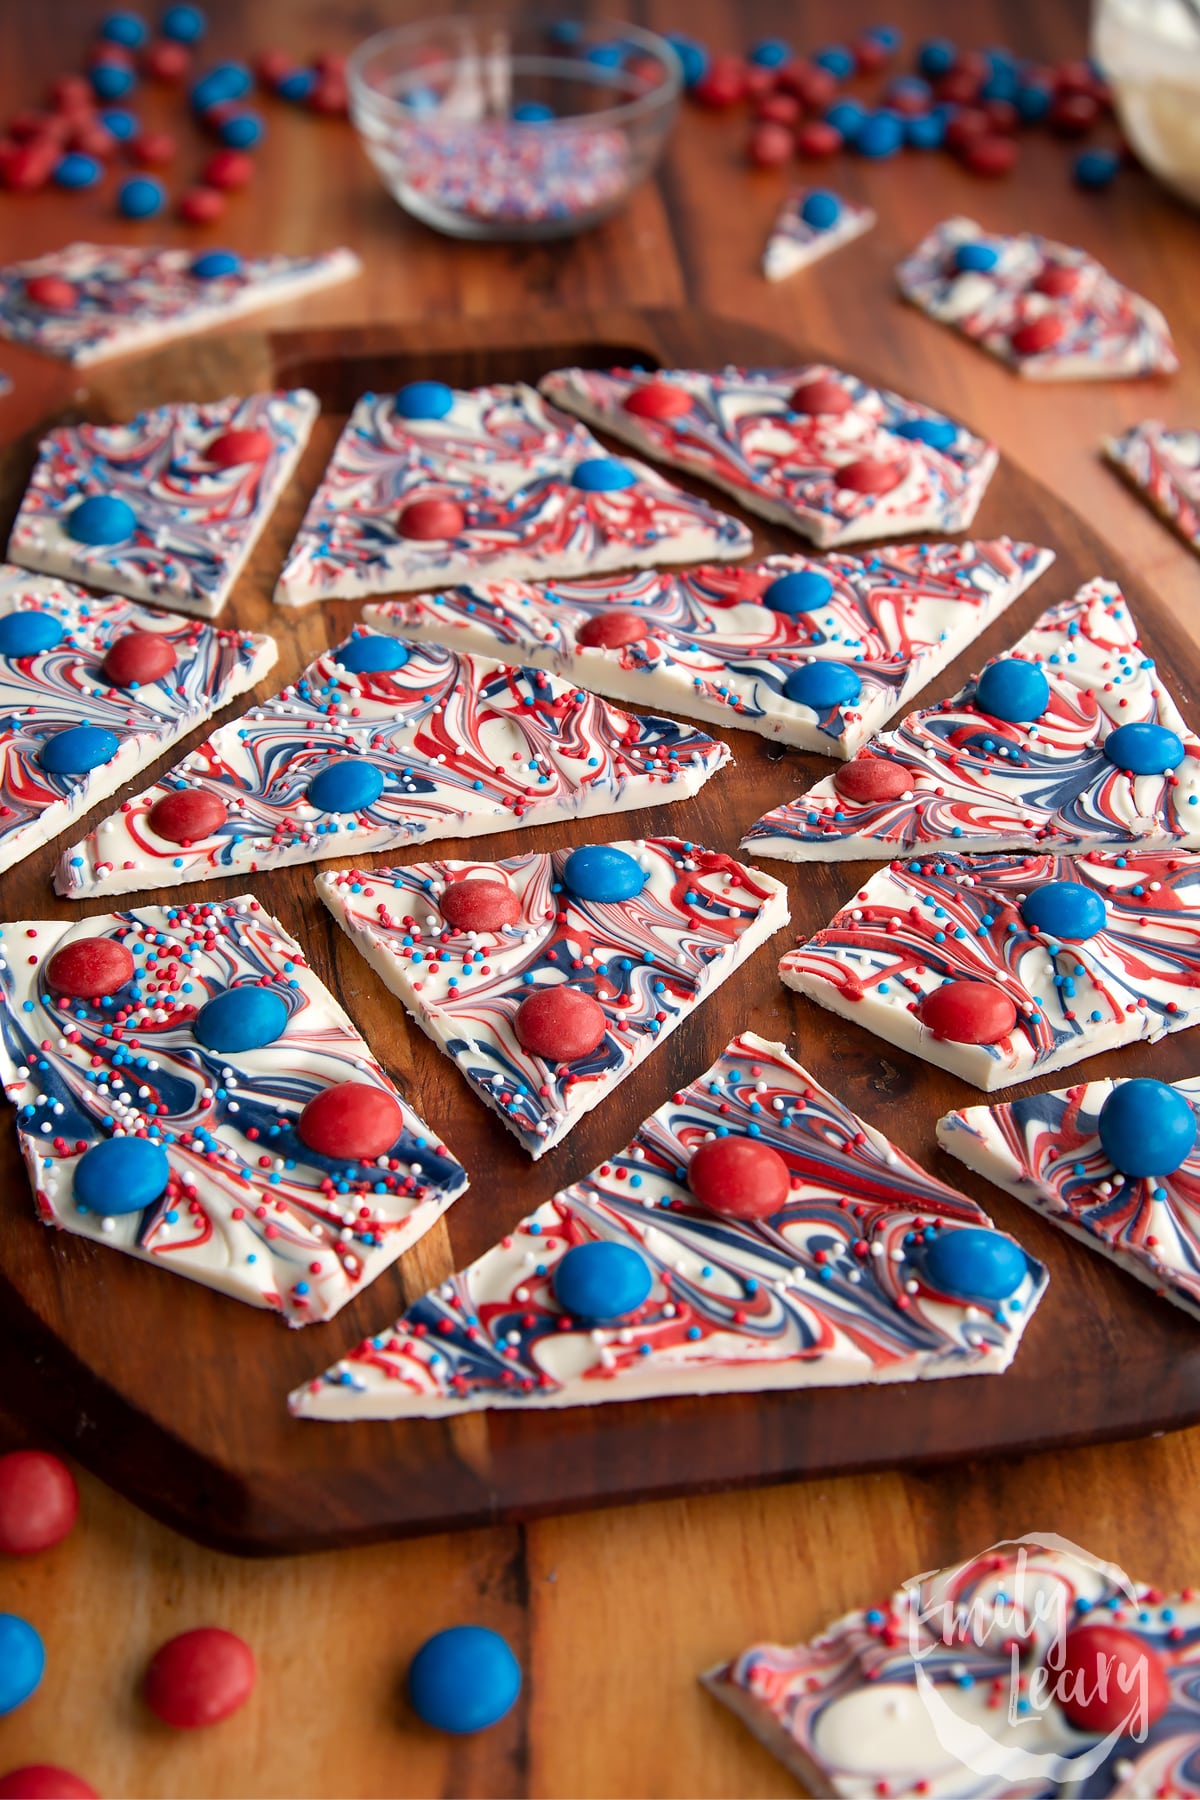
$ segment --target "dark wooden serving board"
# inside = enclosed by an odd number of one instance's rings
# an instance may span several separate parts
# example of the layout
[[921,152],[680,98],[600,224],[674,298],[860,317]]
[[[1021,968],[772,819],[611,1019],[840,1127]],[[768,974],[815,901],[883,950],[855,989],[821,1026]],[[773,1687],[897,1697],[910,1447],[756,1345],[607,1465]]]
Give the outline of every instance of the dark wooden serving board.
[[[976,1091],[782,988],[774,964],[793,934],[815,930],[862,881],[863,865],[764,865],[788,880],[794,920],[550,1155],[534,1166],[407,1017],[317,902],[307,866],[257,877],[257,896],[295,933],[412,1102],[463,1159],[474,1185],[440,1225],[331,1323],[292,1332],[277,1318],[35,1222],[10,1112],[0,1120],[0,1383],[4,1405],[33,1429],[49,1433],[128,1497],[195,1538],[235,1552],[279,1553],[729,1485],[1044,1448],[1160,1431],[1200,1419],[1200,1333],[1187,1317],[940,1153],[932,1127],[946,1109],[979,1099]],[[628,1141],[640,1121],[745,1027],[784,1041],[822,1081],[945,1179],[973,1194],[1051,1268],[1052,1284],[1007,1375],[885,1387],[612,1404],[563,1412],[480,1414],[446,1422],[320,1424],[289,1419],[287,1392],[398,1315],[425,1287],[481,1252],[529,1209]],[[802,360],[801,351],[750,328],[694,314],[617,312],[593,317],[538,314],[488,327],[492,343],[456,341],[457,326],[212,337],[97,374],[77,405],[87,418],[118,420],[160,400],[212,398],[270,383],[312,385],[326,408],[296,477],[233,600],[226,621],[274,632],[282,651],[268,693],[349,628],[359,608],[344,601],[296,612],[271,609],[270,591],[284,552],[347,411],[360,392],[430,375],[457,385],[537,376],[554,365],[780,363]],[[978,535],[1007,534],[1053,547],[1056,565],[936,683],[944,693],[1028,626],[1040,610],[1097,573],[1123,581],[1146,641],[1194,718],[1200,652],[1080,520],[1016,467],[1003,462],[980,510]],[[830,763],[737,731],[728,734],[737,761],[691,802],[591,822],[498,835],[471,847],[479,855],[668,830],[729,851],[758,814],[828,770]],[[1067,1079],[1119,1074],[1178,1078],[1200,1066],[1200,1039],[1187,1035],[1091,1060]],[[4,876],[2,917],[72,917],[49,885],[56,843]],[[6,530],[32,465],[33,440],[13,446],[0,463],[0,522]],[[790,536],[752,519],[759,552],[797,546]],[[180,891],[222,898],[245,889],[240,879]]]

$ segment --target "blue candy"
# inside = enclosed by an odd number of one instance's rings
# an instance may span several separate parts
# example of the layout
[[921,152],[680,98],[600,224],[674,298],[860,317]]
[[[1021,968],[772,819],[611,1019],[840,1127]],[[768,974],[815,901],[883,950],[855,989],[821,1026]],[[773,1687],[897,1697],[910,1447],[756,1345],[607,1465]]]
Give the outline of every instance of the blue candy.
[[853,137],[853,148],[861,155],[874,160],[885,159],[895,154],[903,145],[905,132],[905,122],[901,116],[885,108],[870,114],[861,122]]
[[584,57],[587,62],[597,67],[609,69],[621,68],[625,59],[625,47],[619,42],[607,42],[590,46],[584,53]]
[[139,131],[139,122],[135,115],[126,109],[111,108],[101,111],[100,116],[101,122],[113,138],[120,142],[130,141]]
[[155,216],[163,210],[165,203],[165,192],[161,183],[151,177],[139,176],[125,181],[119,189],[117,200],[118,209],[123,216],[131,218],[143,218]]
[[598,457],[585,460],[576,465],[571,478],[573,486],[585,492],[604,492],[620,490],[636,484],[637,476],[627,464],[615,458]]
[[890,83],[887,92],[887,99],[892,100],[901,98],[917,100],[927,107],[932,101],[932,90],[928,82],[919,77],[909,76],[900,76]]
[[1046,676],[1037,664],[1014,658],[1002,658],[989,665],[979,677],[976,690],[976,704],[981,712],[1010,723],[1028,723],[1041,717],[1049,703],[1050,689]]
[[570,1317],[584,1324],[616,1323],[636,1312],[652,1291],[653,1277],[650,1266],[640,1252],[631,1246],[608,1240],[599,1240],[573,1246],[553,1268],[552,1283],[556,1299]]
[[168,1159],[162,1147],[148,1138],[130,1137],[105,1139],[85,1152],[76,1165],[72,1182],[75,1201],[100,1216],[121,1216],[141,1211],[158,1200],[167,1188],[170,1176]]
[[855,72],[856,64],[853,53],[843,45],[831,45],[819,50],[812,59],[817,65],[825,69],[839,80],[846,80]]
[[867,115],[865,107],[856,100],[845,99],[834,103],[828,108],[824,116],[826,122],[832,126],[847,140],[851,140]]
[[1178,735],[1168,728],[1152,723],[1133,722],[1119,727],[1109,734],[1102,746],[1106,758],[1119,769],[1138,775],[1163,774],[1177,767],[1185,755],[1184,745]]
[[238,274],[242,267],[242,258],[231,250],[215,249],[204,253],[194,258],[190,265],[190,272],[193,277],[203,280],[217,279]]
[[53,170],[53,178],[56,185],[68,189],[84,189],[95,185],[100,179],[101,167],[98,161],[91,156],[78,152],[72,152],[61,157]]
[[[291,101],[304,101],[316,86],[317,77],[314,69],[302,68],[287,73],[276,83],[275,91],[278,96]],[[430,93],[428,89],[415,91],[408,96],[408,104],[415,110],[433,110],[434,108],[418,105],[415,92]],[[431,96],[436,107],[436,96]]]
[[772,611],[786,615],[804,614],[828,604],[833,592],[833,582],[824,572],[816,569],[810,569],[791,572],[777,578],[764,590],[760,602]]
[[1104,149],[1090,149],[1080,153],[1073,164],[1073,175],[1077,185],[1092,191],[1100,191],[1110,186],[1117,175],[1120,165],[1120,157],[1116,151]]
[[935,37],[923,41],[919,47],[917,61],[922,76],[935,79],[949,72],[957,58],[956,45],[946,37]]
[[1007,1299],[1020,1288],[1027,1274],[1026,1256],[1018,1244],[998,1232],[980,1227],[940,1230],[924,1250],[924,1266],[930,1280],[940,1291],[960,1299],[992,1303]]
[[909,146],[917,149],[930,150],[940,148],[944,141],[950,114],[948,107],[939,105],[932,108],[929,112],[908,117],[905,121],[905,141]]
[[100,26],[99,37],[104,41],[132,49],[139,47],[146,40],[147,30],[145,23],[137,14],[119,12],[108,15]]
[[94,92],[100,100],[118,99],[131,92],[136,85],[136,76],[133,70],[120,63],[100,61],[93,65],[88,75]]
[[[193,108],[199,112],[205,112],[213,107],[241,99],[253,89],[253,76],[245,64],[234,62],[226,62],[215,66],[204,74],[192,87],[190,97]],[[282,82],[276,90],[282,92]]]
[[319,810],[331,813],[357,813],[371,806],[381,795],[384,785],[383,775],[376,765],[358,758],[343,758],[328,762],[314,777],[308,785],[308,799]]
[[814,662],[797,667],[788,675],[783,692],[788,700],[804,705],[821,714],[856,701],[863,690],[861,679],[851,666],[834,662]]
[[419,1649],[410,1666],[408,1678],[409,1699],[419,1718],[433,1728],[456,1734],[471,1733],[494,1725],[509,1712],[519,1696],[522,1680],[520,1666],[504,1638],[486,1627],[467,1625],[444,1630],[429,1638]]
[[709,68],[710,60],[707,49],[695,39],[678,32],[669,32],[665,34],[667,41],[675,51],[681,62],[685,87],[692,88],[701,80]]
[[646,875],[634,857],[612,846],[595,845],[577,848],[567,858],[562,871],[563,886],[573,895],[581,900],[605,903],[619,902],[636,897],[645,885]]
[[958,245],[954,254],[955,269],[961,272],[988,272],[996,266],[999,260],[999,252],[993,245],[980,241],[968,241]]
[[65,637],[65,626],[49,612],[26,611],[11,613],[0,619],[0,655],[12,657],[27,657],[54,647]]
[[90,724],[81,724],[58,732],[44,741],[38,753],[38,762],[48,773],[82,775],[110,761],[119,748],[119,740],[113,733],[102,727]]
[[199,7],[187,4],[177,4],[168,7],[163,13],[160,23],[160,32],[162,36],[178,42],[189,44],[197,42],[205,35],[207,24],[205,15]]
[[899,27],[883,24],[870,27],[863,35],[869,40],[879,45],[890,53],[896,52],[902,41],[903,35]]
[[420,420],[435,420],[447,417],[454,405],[454,391],[445,383],[435,380],[417,380],[402,386],[398,391],[395,398],[396,411],[404,418]]
[[1038,123],[1046,117],[1051,107],[1053,95],[1050,87],[1039,83],[1027,83],[1019,86],[1015,96],[1015,104],[1020,117],[1024,123]]
[[400,640],[378,634],[354,636],[333,653],[334,660],[342,667],[356,673],[377,672],[393,672],[403,667],[410,659],[410,649]]
[[26,1620],[16,1614],[0,1613],[0,1718],[10,1714],[33,1694],[41,1682],[45,1666],[45,1651],[40,1635]]
[[1104,900],[1096,891],[1080,882],[1054,881],[1031,891],[1020,905],[1021,916],[1027,925],[1051,938],[1073,941],[1085,941],[1104,928],[1107,912]]
[[257,145],[264,136],[265,126],[260,116],[251,112],[244,112],[222,119],[218,127],[217,134],[222,144],[232,148],[248,149]]
[[1016,68],[1009,66],[996,66],[992,71],[980,88],[980,98],[985,101],[998,100],[1008,102],[1015,102],[1020,84]]
[[108,546],[124,542],[134,535],[137,528],[137,518],[131,506],[117,495],[94,495],[81,500],[66,516],[64,526],[67,535],[76,541],[94,546]]
[[1124,1174],[1137,1178],[1166,1176],[1176,1171],[1191,1152],[1198,1132],[1195,1112],[1186,1097],[1175,1088],[1153,1079],[1132,1079],[1116,1086],[1100,1108],[1098,1129],[1101,1145],[1114,1166]]
[[273,990],[251,985],[232,988],[215,995],[200,1008],[193,1022],[193,1034],[204,1047],[215,1052],[232,1054],[260,1048],[275,1042],[284,1032],[288,1019],[287,1005],[279,993]]
[[580,42],[583,29],[582,22],[572,18],[564,18],[551,22],[547,29],[547,35],[550,41],[560,47],[573,47]]
[[512,109],[511,116],[514,122],[525,124],[542,124],[553,120],[555,116],[554,109],[544,102],[531,100],[517,103]]
[[958,427],[948,419],[925,417],[916,417],[895,424],[892,428],[897,435],[911,441],[920,442],[936,450],[949,450],[958,438]]
[[841,215],[842,210],[841,203],[837,196],[826,190],[815,189],[806,195],[801,207],[801,217],[805,223],[815,230],[828,230],[836,224]]
[[758,41],[751,48],[748,54],[748,61],[757,66],[770,69],[782,67],[792,59],[792,47],[780,37],[769,37]]

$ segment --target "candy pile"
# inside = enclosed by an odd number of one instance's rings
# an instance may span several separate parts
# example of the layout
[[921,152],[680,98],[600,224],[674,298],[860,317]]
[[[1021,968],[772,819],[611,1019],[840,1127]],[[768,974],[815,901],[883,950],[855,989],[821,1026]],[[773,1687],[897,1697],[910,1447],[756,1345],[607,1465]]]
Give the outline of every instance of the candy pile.
[[[688,91],[698,104],[718,111],[746,104],[753,116],[746,151],[751,164],[761,167],[782,165],[795,157],[821,160],[847,148],[872,161],[890,158],[903,149],[947,150],[976,175],[1005,175],[1017,160],[1021,130],[1040,125],[1067,141],[1083,138],[1112,110],[1107,83],[1091,62],[1073,60],[1053,67],[1024,60],[1007,48],[961,49],[945,36],[926,39],[918,45],[911,73],[893,72],[902,37],[897,28],[882,24],[863,33],[852,45],[831,44],[808,56],[798,55],[785,39],[771,37],[755,43],[745,55],[710,55],[700,43],[679,33],[667,34],[681,59]],[[1075,182],[1088,189],[1105,188],[1118,172],[1124,149],[1090,146],[1076,157],[1073,167]],[[844,91],[850,82],[882,75],[882,85],[871,100],[852,97]]]
[[265,92],[301,105],[316,115],[343,117],[347,110],[344,58],[330,53],[303,68],[284,52],[265,52],[252,70],[242,62],[220,62],[193,76],[194,57],[208,27],[203,10],[190,4],[172,4],[162,12],[155,37],[141,15],[124,11],[108,14],[86,56],[86,72],[63,74],[51,84],[44,107],[25,109],[10,119],[0,142],[0,187],[29,193],[52,185],[72,191],[99,186],[110,166],[127,165],[114,186],[116,213],[132,221],[158,216],[167,208],[168,192],[160,173],[178,160],[179,146],[172,132],[148,127],[131,108],[142,82],[176,91],[212,144],[192,182],[175,197],[178,216],[189,223],[209,223],[224,211],[227,195],[248,185],[254,175],[252,152],[266,136],[265,120],[248,103],[257,82]]

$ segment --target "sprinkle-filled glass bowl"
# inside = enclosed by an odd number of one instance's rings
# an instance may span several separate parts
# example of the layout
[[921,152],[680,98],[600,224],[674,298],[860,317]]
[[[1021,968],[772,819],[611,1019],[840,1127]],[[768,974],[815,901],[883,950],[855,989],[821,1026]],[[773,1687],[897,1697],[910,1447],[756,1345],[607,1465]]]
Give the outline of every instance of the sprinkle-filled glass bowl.
[[682,76],[674,49],[655,34],[633,26],[565,21],[549,28],[497,18],[459,16],[384,31],[361,44],[347,63],[351,118],[387,188],[403,208],[443,233],[480,239],[542,239],[569,235],[585,229],[616,209],[655,164],[677,112]]

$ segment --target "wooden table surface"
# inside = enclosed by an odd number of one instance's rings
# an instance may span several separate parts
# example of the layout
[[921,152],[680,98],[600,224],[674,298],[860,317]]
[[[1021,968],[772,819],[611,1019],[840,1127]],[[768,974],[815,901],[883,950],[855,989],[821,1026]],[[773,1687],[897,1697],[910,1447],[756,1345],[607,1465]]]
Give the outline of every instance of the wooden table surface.
[[[1132,1445],[911,1474],[849,1479],[643,1506],[294,1561],[243,1563],[194,1548],[84,1477],[82,1521],[71,1539],[46,1556],[0,1567],[0,1609],[24,1613],[45,1636],[50,1665],[40,1694],[0,1725],[0,1769],[50,1758],[73,1766],[106,1795],[788,1795],[791,1778],[695,1685],[695,1672],[759,1635],[798,1638],[907,1577],[1019,1532],[1052,1529],[1164,1586],[1200,1579],[1200,1555],[1190,1543],[1200,1489],[1200,1430]],[[661,171],[618,218],[578,242],[528,249],[455,245],[406,220],[379,187],[349,129],[271,104],[258,182],[234,201],[209,241],[303,252],[347,242],[365,258],[364,279],[271,316],[280,325],[457,316],[484,332],[489,315],[531,308],[617,303],[704,306],[824,345],[832,359],[863,360],[902,390],[967,417],[1090,519],[1187,622],[1197,605],[1197,563],[1098,462],[1101,436],[1144,416],[1179,425],[1200,421],[1197,218],[1134,170],[1107,195],[1083,196],[1068,181],[1070,150],[1048,138],[1025,139],[1017,174],[1000,184],[976,180],[942,157],[874,165],[842,160],[826,173],[833,184],[876,205],[881,223],[864,241],[789,283],[769,287],[756,272],[762,239],[789,177],[742,166],[743,120],[685,112]],[[1083,244],[1169,313],[1185,366],[1172,384],[1026,385],[895,300],[894,262],[938,218],[965,211],[993,229],[1036,228]],[[441,1740],[412,1721],[401,1694],[410,1652],[434,1628],[474,1618],[504,1629],[526,1669],[524,1700],[506,1722],[476,1740]],[[260,1655],[260,1687],[242,1716],[209,1734],[171,1735],[135,1698],[144,1659],[165,1636],[203,1622],[243,1632]],[[353,0],[210,0],[212,51],[238,55],[278,43],[300,56],[350,44],[377,24],[435,9]],[[801,48],[844,36],[879,17],[870,0],[812,0],[803,8],[779,0],[648,0],[635,15],[659,28],[684,27],[721,49],[788,27]],[[79,64],[102,0],[59,0],[38,10],[9,1],[0,11],[0,113],[32,103],[49,77]],[[185,239],[174,225],[120,226],[112,216],[111,183],[87,195],[0,196],[0,261],[41,252],[80,236]],[[1003,43],[1050,60],[1084,50],[1086,8],[1075,0],[1044,6],[959,0],[950,26],[963,44]],[[0,432],[22,431],[78,385],[64,370],[0,344],[15,390],[0,406]],[[910,40],[951,22],[937,0],[903,0],[894,9]],[[174,184],[199,161],[200,143],[186,128]],[[156,95],[143,112],[165,122],[168,108]]]

